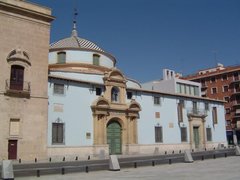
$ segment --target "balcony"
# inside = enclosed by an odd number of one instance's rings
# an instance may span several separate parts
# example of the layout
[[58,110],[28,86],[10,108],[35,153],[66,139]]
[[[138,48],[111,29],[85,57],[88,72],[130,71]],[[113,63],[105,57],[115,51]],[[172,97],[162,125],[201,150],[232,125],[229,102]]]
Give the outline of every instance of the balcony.
[[240,94],[240,88],[234,88],[233,91],[233,95],[235,95]]
[[234,76],[232,82],[230,83],[239,83],[240,81],[240,80],[239,76]]
[[201,84],[201,89],[203,90],[208,88],[209,87],[205,84]]
[[197,109],[191,108],[193,109],[187,109],[187,114],[188,116],[201,117],[206,117],[207,115],[207,111],[204,109]]
[[203,91],[202,89],[201,94],[201,95],[206,97],[207,93],[207,90]]
[[30,86],[30,82],[22,81],[12,81],[8,79],[7,81],[6,79],[5,86],[5,95],[12,96],[20,97],[24,97],[29,98],[30,96],[31,89]]
[[236,106],[240,106],[240,100],[236,100],[232,102],[234,103],[231,105]]

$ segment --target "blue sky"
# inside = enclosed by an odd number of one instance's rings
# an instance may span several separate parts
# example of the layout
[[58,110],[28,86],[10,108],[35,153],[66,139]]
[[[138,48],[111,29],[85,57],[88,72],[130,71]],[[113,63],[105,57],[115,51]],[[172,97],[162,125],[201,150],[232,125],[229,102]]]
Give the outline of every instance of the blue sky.
[[183,73],[184,75],[191,74],[201,69],[215,66],[218,61],[226,66],[240,64],[240,0],[57,0],[29,0],[52,9],[52,13],[56,18],[52,24],[51,33],[51,42],[70,36],[72,27],[73,15],[73,10],[76,6],[78,10],[77,25],[79,36],[95,43],[105,50],[113,55],[117,60],[117,67],[127,76],[142,82],[158,79],[162,78],[162,69],[167,68]]

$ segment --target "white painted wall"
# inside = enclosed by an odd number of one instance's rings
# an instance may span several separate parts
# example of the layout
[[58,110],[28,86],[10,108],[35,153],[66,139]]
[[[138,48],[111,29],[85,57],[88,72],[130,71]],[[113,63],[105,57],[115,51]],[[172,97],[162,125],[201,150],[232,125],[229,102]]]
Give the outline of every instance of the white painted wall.
[[[91,86],[81,83],[75,83],[57,80],[51,80],[49,84],[49,105],[48,140],[48,145],[51,146],[51,134],[52,128],[51,124],[59,117],[65,124],[65,146],[89,146],[93,145],[93,123],[91,105],[97,97]],[[181,144],[181,139],[180,128],[178,123],[177,110],[177,104],[182,96],[169,96],[160,94],[156,94],[161,97],[161,105],[153,105],[153,93],[140,92],[134,91],[133,97],[141,106],[142,110],[140,113],[140,117],[137,121],[138,131],[138,144],[142,145],[155,144],[155,137],[154,126],[163,126],[163,144]],[[226,142],[224,112],[224,108],[223,104],[212,101],[209,101],[209,110],[205,125],[212,128],[212,142]],[[192,99],[184,97],[185,103],[184,118],[184,122],[179,125],[187,127],[188,133],[188,144],[189,142],[189,124],[187,114],[187,110],[192,108]],[[53,82],[59,83],[60,82],[65,83],[65,96],[53,95]],[[212,117],[212,112],[211,110],[213,106],[216,106],[218,110],[218,124],[213,126]],[[54,103],[59,103],[64,105],[64,112],[53,112]],[[194,99],[198,104],[198,109],[204,109],[204,103],[207,100],[199,99],[200,100]],[[91,132],[91,139],[86,139],[86,133]],[[160,118],[155,118],[155,112],[160,112]],[[170,124],[173,124],[172,128],[169,128]],[[56,146],[63,146],[61,145],[53,145]]]
[[[66,63],[78,63],[93,64],[93,54],[99,54],[100,56],[100,66],[103,66],[109,68],[113,68],[114,66],[114,61],[109,57],[104,54],[100,53],[100,52],[98,53],[89,51],[85,51],[77,50],[76,51],[72,50],[67,50],[63,52],[66,52]],[[57,62],[57,53],[62,51],[54,51],[49,53],[49,64],[56,64]]]
[[[49,83],[49,107],[48,140],[48,145],[52,145],[51,141],[52,122],[56,121],[57,118],[60,118],[65,124],[65,146],[88,146],[93,144],[93,126],[91,106],[92,102],[94,101],[96,97],[94,92],[90,90],[92,88],[88,85],[82,84],[69,82],[65,84],[65,95],[61,96],[62,95],[53,95],[53,82],[60,83],[64,81],[54,80]],[[53,107],[55,103],[63,104],[63,112],[54,112]],[[87,131],[91,133],[91,139],[86,139],[86,135]]]

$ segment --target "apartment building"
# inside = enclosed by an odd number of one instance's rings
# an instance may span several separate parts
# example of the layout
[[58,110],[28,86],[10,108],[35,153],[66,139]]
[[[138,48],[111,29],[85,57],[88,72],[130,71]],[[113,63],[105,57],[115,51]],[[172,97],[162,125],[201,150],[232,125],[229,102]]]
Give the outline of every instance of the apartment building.
[[226,127],[227,133],[226,131],[228,142],[229,144],[233,144],[235,138],[235,143],[240,143],[240,65],[224,67],[222,64],[218,64],[217,67],[207,69],[198,71],[196,74],[190,75],[183,77],[183,79],[189,80],[201,83],[201,91],[202,97],[206,97],[214,99],[227,101],[225,103],[225,113]]

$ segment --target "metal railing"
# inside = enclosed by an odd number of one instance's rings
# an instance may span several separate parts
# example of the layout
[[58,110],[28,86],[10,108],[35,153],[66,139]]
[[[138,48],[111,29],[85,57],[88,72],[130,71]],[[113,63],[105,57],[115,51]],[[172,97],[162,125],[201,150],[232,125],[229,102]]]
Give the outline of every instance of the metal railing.
[[194,108],[190,109],[187,109],[187,115],[200,116],[207,116],[207,111],[204,109],[197,109],[199,108],[195,109]]
[[30,82],[24,81],[14,81],[7,79],[5,83],[6,83],[5,86],[6,92],[22,92],[30,94],[31,90]]

